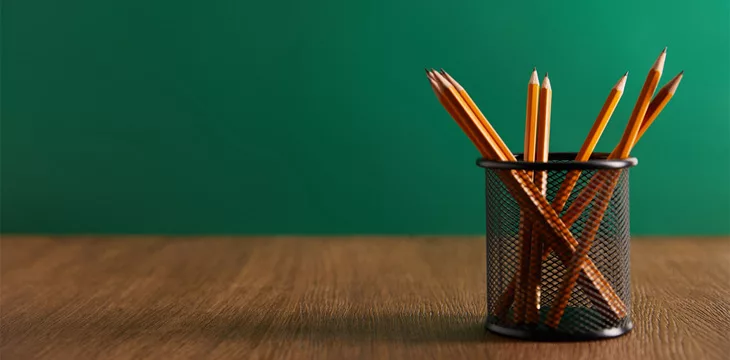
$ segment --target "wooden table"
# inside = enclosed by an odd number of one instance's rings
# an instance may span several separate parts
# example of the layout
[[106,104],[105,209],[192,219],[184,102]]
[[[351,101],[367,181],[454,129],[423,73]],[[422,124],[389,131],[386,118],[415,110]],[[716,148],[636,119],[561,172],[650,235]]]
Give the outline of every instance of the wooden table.
[[605,341],[581,343],[533,343],[486,334],[482,326],[485,316],[485,252],[483,239],[472,237],[349,237],[345,238],[287,237],[247,238],[217,237],[3,237],[1,242],[1,359],[144,359],[343,358],[408,359],[432,358],[517,359],[530,358],[551,359],[719,359],[730,355],[730,238],[635,239],[632,246],[635,330],[627,336]]

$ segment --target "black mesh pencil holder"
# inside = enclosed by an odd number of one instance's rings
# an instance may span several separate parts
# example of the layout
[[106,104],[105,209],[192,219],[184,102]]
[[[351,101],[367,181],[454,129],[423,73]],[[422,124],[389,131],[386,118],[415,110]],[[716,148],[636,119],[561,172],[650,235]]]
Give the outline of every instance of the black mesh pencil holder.
[[[595,154],[589,161],[575,162],[576,153],[551,153],[546,163],[514,162],[502,162],[479,159],[476,163],[486,171],[487,329],[501,335],[541,341],[573,341],[609,338],[622,335],[632,330],[630,282],[629,168],[637,164],[637,159],[607,160],[607,154]],[[540,214],[519,204],[515,196],[524,202],[526,190],[505,186],[505,177],[516,177],[519,171],[534,179],[532,184],[519,186],[533,186],[533,194],[544,194],[553,215]],[[551,217],[559,222],[564,225],[549,224],[545,219]],[[559,225],[569,230],[562,233],[555,230]]]

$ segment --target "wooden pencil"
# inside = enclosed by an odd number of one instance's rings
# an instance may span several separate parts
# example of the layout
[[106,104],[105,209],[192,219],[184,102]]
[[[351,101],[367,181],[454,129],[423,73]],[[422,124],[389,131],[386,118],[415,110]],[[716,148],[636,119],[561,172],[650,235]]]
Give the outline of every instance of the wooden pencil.
[[639,131],[646,114],[653,95],[657,87],[662,74],[666,56],[666,47],[658,58],[650,71],[638,97],[637,102],[631,115],[626,129],[619,143],[613,153],[613,158],[623,159],[628,157],[638,137]]
[[[558,326],[569,301],[571,294],[579,276],[579,271],[589,252],[608,206],[612,194],[621,173],[620,171],[604,172],[598,171],[596,176],[602,184],[608,184],[600,189],[605,193],[594,206],[591,215],[581,234],[582,243],[578,246],[569,265],[557,295],[547,315],[545,324],[554,328]],[[619,143],[609,157],[622,159],[628,157],[638,138],[640,128],[661,76],[666,58],[666,47],[653,65],[642,88],[625,130]]]
[[[534,224],[535,227],[531,233],[530,256],[530,263],[526,294],[525,315],[526,322],[533,324],[537,323],[539,318],[540,281],[542,269],[542,258],[543,244],[540,231],[537,231],[538,224]],[[538,116],[536,126],[536,135],[535,158],[535,162],[547,162],[549,153],[550,124],[552,99],[552,90],[550,81],[547,72],[540,87],[538,106]],[[540,190],[543,196],[547,195],[547,171],[537,171],[534,175],[534,183]]]
[[[523,212],[520,220],[518,233],[519,253],[519,262],[517,271],[519,275],[517,286],[518,290],[515,301],[514,314],[514,319],[516,323],[521,323],[525,320],[527,295],[530,272],[530,259],[532,239],[532,223]],[[534,162],[536,154],[538,110],[540,91],[540,86],[537,72],[534,67],[527,88],[526,115],[524,139],[524,149],[523,160],[527,162]],[[534,172],[528,171],[528,177],[534,181]]]
[[[536,130],[536,138],[535,161],[538,162],[547,162],[549,153],[550,127],[552,99],[552,89],[550,80],[547,73],[546,74],[541,85],[539,96],[539,106]],[[544,194],[546,191],[547,179],[538,180],[536,177],[536,182],[540,184],[538,186]],[[547,175],[543,170],[542,172],[543,176]]]

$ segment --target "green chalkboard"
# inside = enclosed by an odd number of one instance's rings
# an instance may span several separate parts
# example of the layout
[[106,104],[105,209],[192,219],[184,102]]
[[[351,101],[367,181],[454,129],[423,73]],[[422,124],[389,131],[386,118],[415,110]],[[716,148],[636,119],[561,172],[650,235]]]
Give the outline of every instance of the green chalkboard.
[[437,102],[423,74],[423,66],[444,67],[465,86],[515,153],[522,148],[525,86],[533,66],[550,73],[553,88],[552,147],[553,151],[577,151],[610,88],[625,71],[631,71],[626,92],[597,149],[609,152],[619,138],[648,69],[664,46],[669,48],[663,83],[683,69],[686,74],[677,94],[632,154],[641,162],[631,173],[632,227],[635,234],[730,234],[730,4],[727,0],[681,1],[468,1],[380,0],[249,1],[231,0],[192,1],[4,0],[2,7],[2,231],[17,233],[140,233],[474,234],[484,232],[483,172],[473,164],[479,155]]

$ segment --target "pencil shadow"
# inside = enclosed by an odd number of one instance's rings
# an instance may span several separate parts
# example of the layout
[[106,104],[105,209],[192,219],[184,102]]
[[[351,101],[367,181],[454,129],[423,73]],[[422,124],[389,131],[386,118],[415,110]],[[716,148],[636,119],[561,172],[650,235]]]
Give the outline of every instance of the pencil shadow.
[[196,337],[219,340],[248,340],[256,342],[275,339],[296,339],[312,341],[336,340],[357,342],[370,341],[425,342],[508,342],[516,341],[486,333],[483,316],[475,314],[408,312],[374,313],[369,310],[353,311],[332,309],[328,311],[310,310],[286,311],[274,308],[257,311],[238,309],[211,312],[189,311],[177,307],[151,308],[140,309],[110,310],[100,312],[89,312],[79,311],[69,314],[58,312],[37,317],[30,314],[23,314],[4,316],[3,343],[17,334],[42,339],[60,336],[69,340],[114,337],[132,338],[137,337],[166,339],[181,337],[188,339]]

